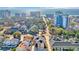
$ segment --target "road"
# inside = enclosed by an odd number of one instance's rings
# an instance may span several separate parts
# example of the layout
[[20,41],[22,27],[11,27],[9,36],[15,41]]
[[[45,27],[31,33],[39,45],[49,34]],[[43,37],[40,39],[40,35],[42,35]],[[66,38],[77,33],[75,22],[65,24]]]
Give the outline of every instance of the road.
[[32,49],[30,50],[34,51],[35,49],[35,45],[32,45]]
[[[43,16],[43,21],[45,22],[46,28],[46,34],[44,34],[44,35],[46,39],[46,43],[47,49],[48,51],[52,51],[49,39],[50,39],[49,26],[48,28],[47,23],[48,19],[47,21]],[[33,44],[32,49],[33,52],[35,50],[35,46]]]
[[48,51],[52,51],[49,39],[50,39],[50,37],[49,28],[47,24],[47,20],[43,17],[43,21],[45,22],[46,28],[46,34],[44,35],[46,39],[46,43],[47,45]]

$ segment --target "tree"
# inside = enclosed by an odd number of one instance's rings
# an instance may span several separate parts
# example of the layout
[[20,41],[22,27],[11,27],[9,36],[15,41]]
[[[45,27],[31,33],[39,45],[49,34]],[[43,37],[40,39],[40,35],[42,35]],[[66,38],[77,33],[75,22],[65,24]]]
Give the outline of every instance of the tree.
[[39,31],[39,29],[37,25],[33,25],[28,31],[29,34],[34,35],[38,33]]
[[11,51],[16,51],[16,48],[11,48]]
[[69,31],[68,34],[70,36],[75,37],[75,35],[74,31]]
[[63,29],[63,34],[66,35],[68,35],[68,32],[70,31],[64,30]]
[[0,27],[0,31],[2,31],[4,29],[1,25]]
[[35,23],[33,23],[37,25],[39,29],[45,29],[45,24],[43,20],[40,20],[36,22]]
[[21,32],[14,32],[13,34],[15,38],[19,38],[20,39]]
[[55,34],[55,29],[52,23],[52,20],[48,20],[47,23],[48,28],[50,32],[50,34]]
[[65,39],[69,39],[69,31],[65,30],[63,30],[63,34]]
[[79,39],[79,31],[77,34],[77,38]]
[[61,28],[57,28],[56,26],[55,30],[58,35],[59,35],[63,34],[63,30],[65,29]]
[[76,22],[71,22],[70,24],[72,27],[73,28],[76,24]]

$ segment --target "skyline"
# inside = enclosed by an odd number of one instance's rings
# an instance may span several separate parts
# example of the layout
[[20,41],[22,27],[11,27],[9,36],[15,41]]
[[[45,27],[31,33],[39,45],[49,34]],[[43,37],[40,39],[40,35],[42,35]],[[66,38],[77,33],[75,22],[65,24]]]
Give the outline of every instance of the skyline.
[[[79,22],[76,21],[79,21],[79,9],[73,8],[75,9],[71,9],[59,8],[58,9],[51,7],[53,8],[49,8],[35,7],[18,7],[14,8],[0,8],[0,16],[1,20],[0,25],[0,37],[1,43],[0,41],[1,45],[0,50],[3,51],[79,51],[79,47],[76,46],[79,46],[76,42],[79,42]],[[29,14],[28,16],[26,12],[30,13]],[[76,44],[71,44],[74,42]],[[77,13],[78,15],[76,18]],[[14,13],[14,15],[11,14]],[[73,14],[72,15],[72,16],[69,15]],[[61,44],[59,43],[60,41],[61,43]],[[29,11],[31,12],[28,12]],[[76,49],[78,50],[75,50]]]
[[15,12],[20,13],[18,12],[22,13],[21,12],[27,13],[33,11],[39,11],[43,13],[44,14],[55,13],[56,11],[60,11],[67,14],[72,15],[79,15],[79,7],[65,7],[67,8],[63,7],[62,8],[56,7],[0,7],[0,10],[9,10],[13,13],[17,13]]

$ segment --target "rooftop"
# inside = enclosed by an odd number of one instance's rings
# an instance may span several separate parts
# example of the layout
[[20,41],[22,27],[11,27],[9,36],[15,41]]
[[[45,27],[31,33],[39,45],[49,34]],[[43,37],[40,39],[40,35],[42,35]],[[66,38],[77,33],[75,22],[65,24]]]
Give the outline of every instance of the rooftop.
[[75,43],[67,42],[54,42],[53,46],[79,46],[79,43]]

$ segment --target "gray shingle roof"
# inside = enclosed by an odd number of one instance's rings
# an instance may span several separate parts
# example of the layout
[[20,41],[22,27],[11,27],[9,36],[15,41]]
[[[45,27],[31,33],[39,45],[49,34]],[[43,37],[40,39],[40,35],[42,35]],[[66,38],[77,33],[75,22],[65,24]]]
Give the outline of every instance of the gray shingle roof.
[[67,42],[54,42],[53,46],[79,46],[79,43],[75,43]]

